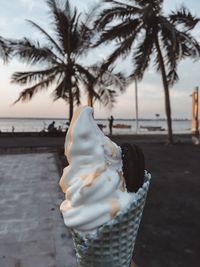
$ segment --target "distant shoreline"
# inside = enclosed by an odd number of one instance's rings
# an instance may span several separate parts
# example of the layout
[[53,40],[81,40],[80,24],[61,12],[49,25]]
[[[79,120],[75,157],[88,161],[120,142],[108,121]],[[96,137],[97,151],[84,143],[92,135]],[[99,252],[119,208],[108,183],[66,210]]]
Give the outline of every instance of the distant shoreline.
[[[11,117],[0,117],[0,120],[33,120],[68,120],[68,118],[62,118],[44,117]],[[164,118],[139,118],[138,121],[166,121],[166,119]],[[115,118],[115,121],[136,121],[136,119],[134,118]],[[185,118],[172,118],[172,121],[191,121],[191,119]],[[95,118],[95,120],[99,120],[106,121],[109,119],[105,118]]]
[[[65,131],[68,126],[68,119],[54,118],[0,118],[0,130],[2,133],[7,132],[39,132],[43,131],[47,132],[49,124],[55,121],[55,127],[60,130]],[[138,125],[135,119],[123,119],[115,118],[113,127],[114,125],[113,133],[121,135],[122,134],[135,134],[136,132],[141,133],[150,133],[161,132],[163,133],[167,131],[167,122],[164,118],[152,119],[146,119],[142,118],[138,120]],[[172,124],[174,133],[189,133],[191,128],[191,121],[187,119],[173,119]],[[103,131],[107,134],[109,133],[108,120],[104,118],[105,119],[95,119],[96,123],[103,127]]]

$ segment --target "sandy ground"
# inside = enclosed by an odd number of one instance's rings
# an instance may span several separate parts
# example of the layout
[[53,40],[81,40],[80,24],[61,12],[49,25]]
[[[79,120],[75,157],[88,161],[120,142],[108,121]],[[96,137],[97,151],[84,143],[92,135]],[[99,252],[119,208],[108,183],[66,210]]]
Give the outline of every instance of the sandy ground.
[[[200,222],[200,173],[199,168],[200,150],[200,146],[195,146],[191,144],[191,139],[187,136],[176,136],[176,140],[180,143],[169,147],[164,144],[165,136],[119,136],[112,139],[118,143],[127,142],[132,142],[140,145],[144,152],[146,160],[146,167],[152,174],[152,181],[136,245],[134,253],[134,258],[139,267],[195,267],[199,266],[200,258]],[[64,141],[64,137],[17,137],[19,138],[3,137],[0,140],[0,153],[18,153],[22,150],[26,152],[44,151],[46,149],[53,151],[59,150],[61,156],[63,152],[61,151]],[[64,166],[64,160],[62,160]]]

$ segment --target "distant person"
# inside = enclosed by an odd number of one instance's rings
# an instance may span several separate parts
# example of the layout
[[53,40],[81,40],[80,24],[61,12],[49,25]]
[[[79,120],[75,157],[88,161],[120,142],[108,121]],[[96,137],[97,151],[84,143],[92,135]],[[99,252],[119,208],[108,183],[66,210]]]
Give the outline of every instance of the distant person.
[[52,123],[48,125],[48,132],[50,132],[51,133],[56,131],[55,125],[55,121],[52,122]]
[[62,132],[62,127],[63,126],[59,125],[58,130],[58,132]]
[[14,133],[15,129],[14,125],[13,127],[12,125],[12,133]]
[[114,118],[111,114],[110,118],[108,118],[109,123],[109,127],[110,135],[112,135],[112,131],[114,119]]
[[69,128],[70,123],[68,122],[66,122],[66,127],[65,132],[66,134]]

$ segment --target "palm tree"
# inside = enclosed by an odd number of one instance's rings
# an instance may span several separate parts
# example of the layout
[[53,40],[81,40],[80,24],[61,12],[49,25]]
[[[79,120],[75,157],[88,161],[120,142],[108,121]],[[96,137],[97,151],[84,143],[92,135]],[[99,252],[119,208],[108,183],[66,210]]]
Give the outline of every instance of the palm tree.
[[81,20],[76,8],[72,8],[68,0],[66,0],[64,7],[61,8],[56,0],[47,0],[53,19],[53,25],[54,35],[50,35],[47,31],[34,22],[29,20],[27,21],[41,33],[47,42],[46,44],[40,44],[39,42],[35,42],[27,38],[12,42],[12,46],[14,50],[14,56],[18,57],[20,60],[33,65],[40,64],[40,69],[32,71],[22,72],[15,72],[12,76],[12,82],[22,85],[31,85],[22,91],[15,103],[19,101],[28,101],[38,92],[47,88],[51,85],[54,86],[53,96],[54,100],[61,98],[69,103],[69,118],[71,121],[74,103],[80,104],[80,85],[83,81],[92,79],[92,76],[87,69],[81,64],[79,59],[83,53],[87,51],[88,47],[88,43],[91,37],[92,33],[88,25],[92,13]]
[[100,13],[95,23],[95,27],[98,31],[101,30],[100,39],[97,41],[96,46],[103,43],[115,40],[117,47],[109,57],[105,63],[104,68],[115,62],[117,58],[131,54],[134,68],[130,77],[135,78],[142,79],[145,72],[149,65],[152,59],[156,70],[161,73],[165,97],[165,107],[167,119],[168,131],[168,139],[169,143],[173,143],[169,87],[178,81],[177,66],[180,60],[186,57],[199,57],[200,53],[200,47],[198,42],[192,35],[191,30],[193,30],[199,21],[188,9],[184,6],[177,10],[165,15],[163,11],[163,0],[132,0],[128,1],[104,0],[107,5]]

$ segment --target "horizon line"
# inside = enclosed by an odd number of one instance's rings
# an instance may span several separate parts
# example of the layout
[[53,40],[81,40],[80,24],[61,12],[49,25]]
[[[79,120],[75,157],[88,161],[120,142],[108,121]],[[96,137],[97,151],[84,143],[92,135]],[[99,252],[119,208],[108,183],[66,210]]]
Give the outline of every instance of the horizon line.
[[[63,117],[7,117],[9,116],[1,117],[0,115],[0,119],[22,119],[43,120],[41,119],[48,120],[54,120],[52,119],[59,120],[69,120],[69,118]],[[140,117],[142,118],[138,118],[138,120],[155,120],[157,121],[164,120],[166,121],[167,119],[163,117],[157,118],[150,118]],[[117,117],[113,119],[116,120],[128,120],[132,121],[131,120],[135,121],[137,119],[135,118],[121,118]],[[192,119],[188,118],[179,118],[175,117],[171,119],[174,120],[179,120],[183,121],[183,120],[185,121],[186,120],[190,121]],[[108,120],[108,118],[93,118],[96,120]]]

